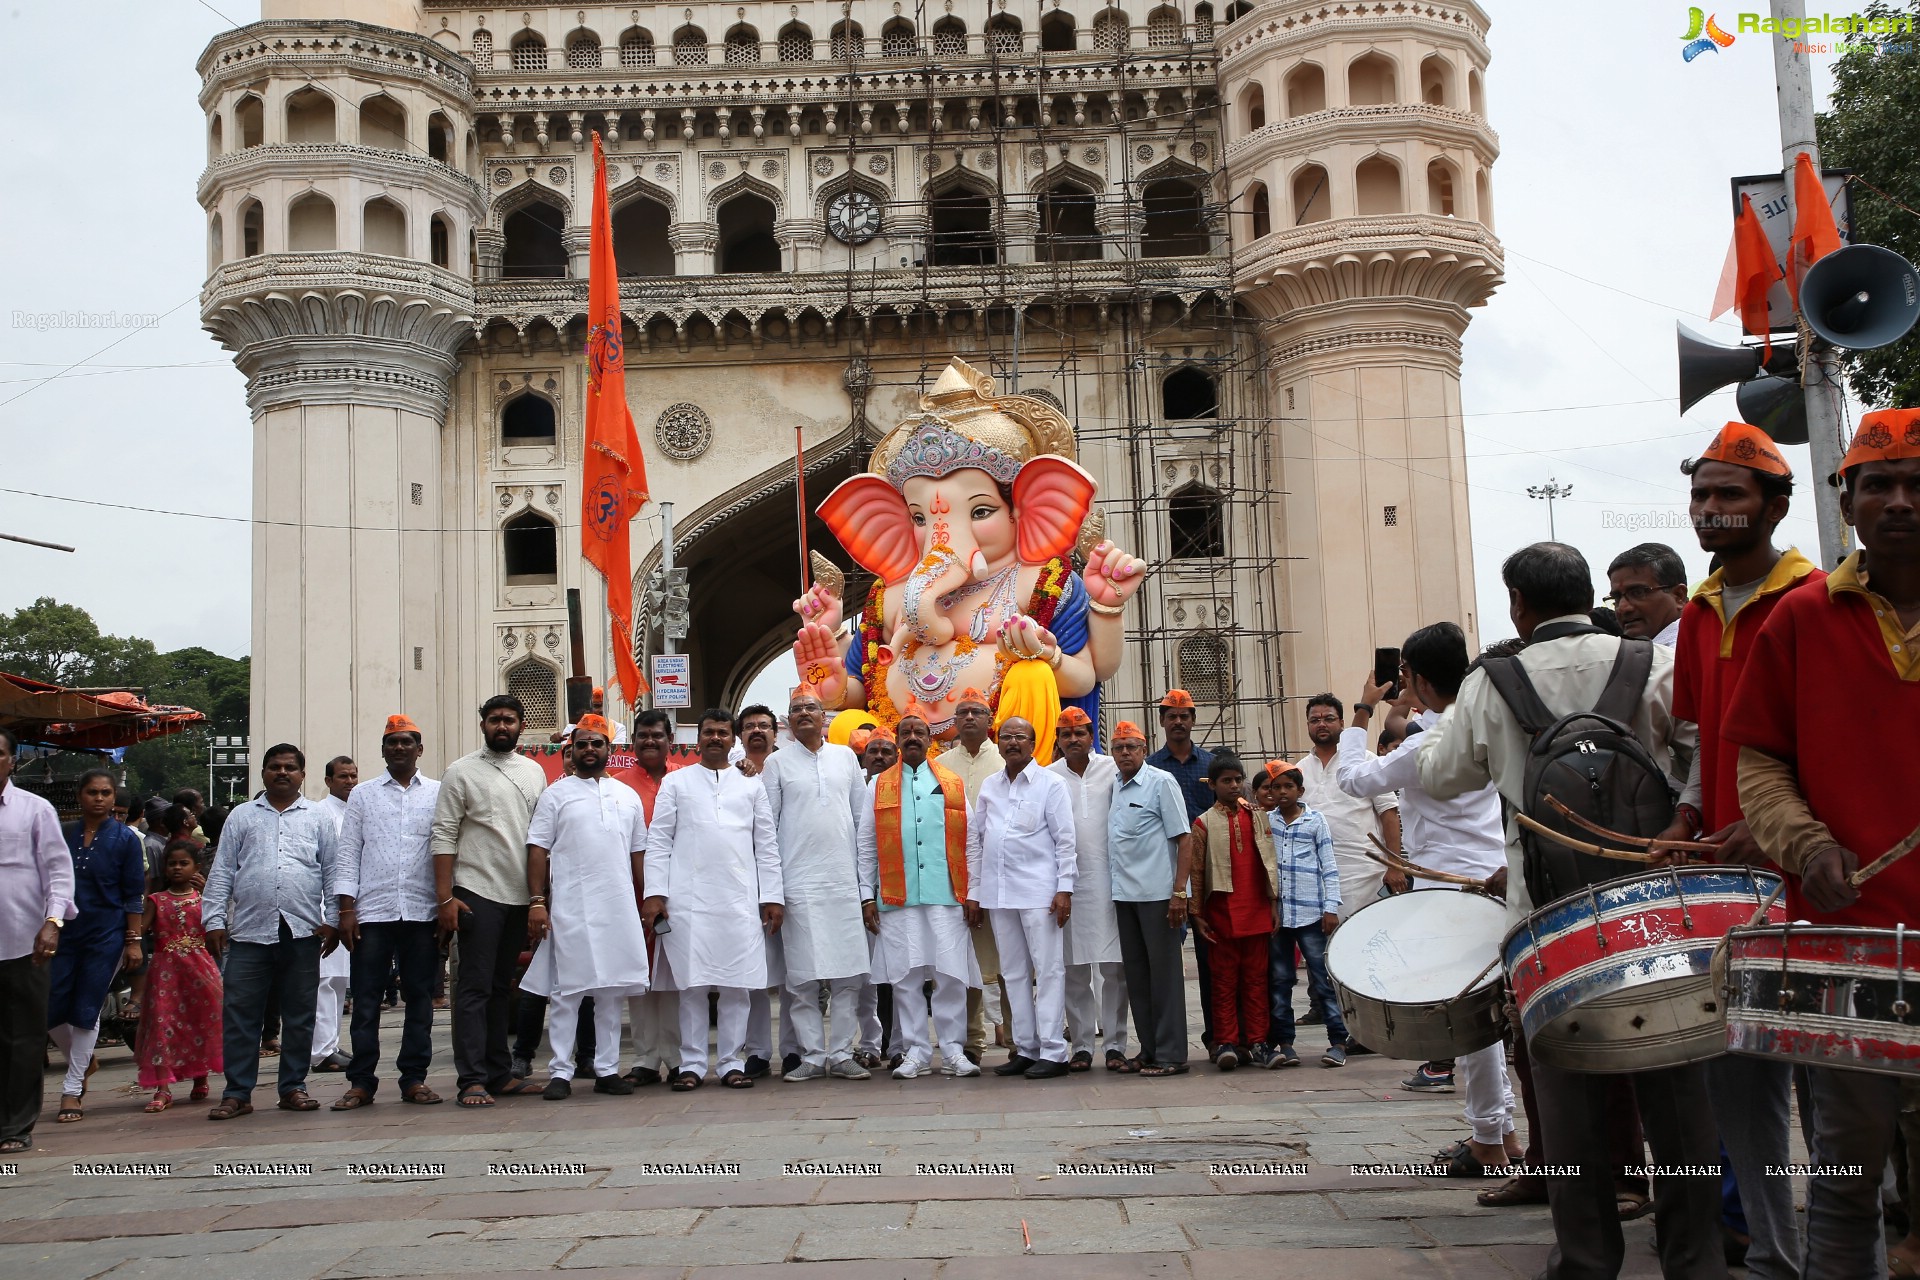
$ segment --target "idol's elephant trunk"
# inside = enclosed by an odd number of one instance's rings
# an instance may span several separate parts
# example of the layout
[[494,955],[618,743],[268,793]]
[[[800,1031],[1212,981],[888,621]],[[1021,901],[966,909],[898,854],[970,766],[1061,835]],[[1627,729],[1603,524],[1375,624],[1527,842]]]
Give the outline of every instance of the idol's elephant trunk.
[[934,546],[916,565],[908,575],[903,602],[903,615],[908,631],[922,644],[943,645],[954,639],[955,629],[940,607],[940,598],[964,585],[971,579],[985,576],[986,558],[976,547],[969,558],[947,546]]

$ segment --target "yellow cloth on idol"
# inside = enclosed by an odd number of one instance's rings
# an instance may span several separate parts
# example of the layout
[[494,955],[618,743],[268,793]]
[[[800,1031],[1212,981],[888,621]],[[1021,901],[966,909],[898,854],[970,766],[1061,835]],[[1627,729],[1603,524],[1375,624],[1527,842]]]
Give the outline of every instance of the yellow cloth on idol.
[[1035,730],[1034,760],[1043,767],[1051,762],[1054,750],[1056,726],[1061,710],[1060,694],[1055,673],[1046,660],[1028,659],[1013,664],[1004,675],[1000,688],[995,730],[1008,719],[1017,717],[1028,721]]

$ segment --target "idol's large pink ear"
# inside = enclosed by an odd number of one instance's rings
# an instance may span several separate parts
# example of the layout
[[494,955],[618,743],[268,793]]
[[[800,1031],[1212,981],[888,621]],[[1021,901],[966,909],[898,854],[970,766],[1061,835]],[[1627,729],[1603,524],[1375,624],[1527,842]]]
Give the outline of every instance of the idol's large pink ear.
[[1069,554],[1090,511],[1097,486],[1090,474],[1068,459],[1046,454],[1026,463],[1013,483],[1012,496],[1018,534],[1018,557],[1022,563],[1039,563]]
[[817,512],[857,563],[889,584],[903,580],[920,558],[915,531],[905,499],[886,481],[872,474],[859,474],[837,486],[820,505]]

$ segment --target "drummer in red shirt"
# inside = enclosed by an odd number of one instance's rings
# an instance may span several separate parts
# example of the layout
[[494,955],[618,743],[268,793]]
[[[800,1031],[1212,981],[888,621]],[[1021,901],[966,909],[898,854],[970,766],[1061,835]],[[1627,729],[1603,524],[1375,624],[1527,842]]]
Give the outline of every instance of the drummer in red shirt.
[[[1920,821],[1920,535],[1920,408],[1867,413],[1840,465],[1841,510],[1862,545],[1823,581],[1783,595],[1753,645],[1726,718],[1723,736],[1738,747],[1738,798],[1755,842],[1789,874],[1787,918],[1831,925],[1883,928],[1920,925],[1920,856],[1898,862],[1857,889],[1847,883],[1850,873],[1902,841]],[[1808,1067],[1821,1168],[1860,1173],[1820,1173],[1809,1180],[1805,1280],[1872,1275],[1882,1224],[1878,1189],[1900,1110],[1900,1078],[1824,1066]]]

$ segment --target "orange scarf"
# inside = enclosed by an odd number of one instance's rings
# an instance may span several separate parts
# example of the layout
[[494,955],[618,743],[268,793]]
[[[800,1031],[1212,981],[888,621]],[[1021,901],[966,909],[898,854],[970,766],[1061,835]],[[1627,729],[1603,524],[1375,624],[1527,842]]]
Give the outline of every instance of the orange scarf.
[[[875,799],[879,883],[881,902],[893,907],[904,907],[907,901],[901,817],[904,762],[898,762],[877,777]],[[930,760],[926,762],[942,791],[945,811],[945,850],[952,891],[957,902],[967,900],[966,820],[967,812],[964,784],[957,775]]]

